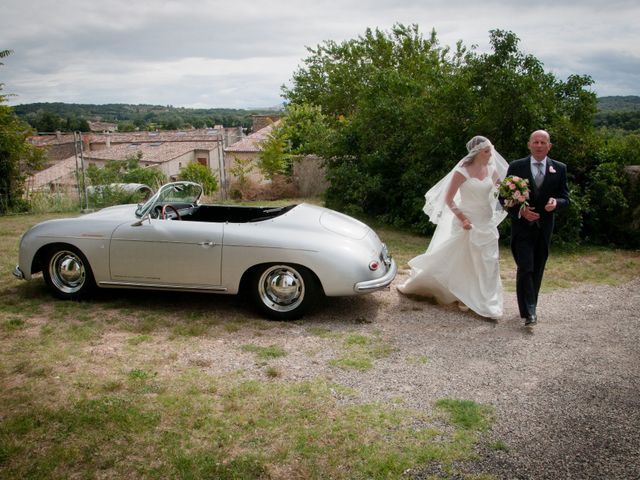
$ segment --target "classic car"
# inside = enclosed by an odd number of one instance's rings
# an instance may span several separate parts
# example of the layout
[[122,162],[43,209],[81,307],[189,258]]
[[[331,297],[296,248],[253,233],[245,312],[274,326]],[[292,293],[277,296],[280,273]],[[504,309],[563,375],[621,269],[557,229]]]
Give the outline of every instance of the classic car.
[[194,182],[176,182],[163,185],[145,204],[113,206],[74,218],[44,221],[28,230],[21,239],[18,264],[13,272],[16,277],[30,281],[39,271],[55,296],[64,299],[75,299],[86,296],[93,288],[135,288],[232,294],[246,293],[266,317],[282,320],[300,318],[315,301],[323,296],[344,296],[368,293],[387,287],[396,276],[397,266],[374,231],[362,222],[335,211],[306,203],[265,207],[201,204],[202,187]]

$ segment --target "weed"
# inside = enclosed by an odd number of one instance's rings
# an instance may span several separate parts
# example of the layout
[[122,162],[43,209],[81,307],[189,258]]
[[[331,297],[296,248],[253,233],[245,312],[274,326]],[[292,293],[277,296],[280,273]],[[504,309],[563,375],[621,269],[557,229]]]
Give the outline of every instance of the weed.
[[210,328],[209,325],[204,324],[200,323],[187,323],[185,324],[176,325],[172,330],[174,338],[182,336],[187,337],[193,337],[206,336],[208,333]]
[[480,405],[472,401],[467,400],[445,399],[441,399],[436,402],[437,407],[447,412],[452,423],[466,430],[474,430],[479,431],[486,430],[491,425],[492,421],[493,410],[489,407]]
[[343,350],[339,357],[330,361],[329,365],[343,369],[351,369],[361,371],[367,371],[373,369],[375,360],[387,357],[397,349],[384,341],[378,332],[373,336],[369,336],[358,334],[351,334],[346,337],[343,343]]
[[12,318],[10,319],[5,321],[2,325],[3,329],[9,331],[18,330],[23,328],[27,325],[26,324],[24,320],[20,318]]
[[144,370],[138,369],[134,369],[128,372],[128,379],[136,381],[143,380],[143,381],[148,379],[152,377],[152,375],[146,371]]
[[424,365],[428,363],[429,361],[429,357],[425,355],[422,355],[418,356],[408,356],[406,359],[407,363],[413,365]]
[[272,378],[276,378],[281,376],[282,375],[279,369],[275,367],[271,366],[269,366],[265,371],[267,377]]
[[134,346],[139,345],[146,342],[150,342],[153,338],[149,335],[137,335],[137,336],[129,338],[127,341],[128,344]]
[[494,443],[491,446],[492,449],[498,451],[509,451],[509,447],[508,446],[504,441],[500,440],[499,440]]
[[286,356],[287,352],[279,346],[273,345],[267,347],[263,347],[252,344],[246,344],[241,347],[242,351],[248,352],[255,353],[259,359],[263,360],[267,360]]

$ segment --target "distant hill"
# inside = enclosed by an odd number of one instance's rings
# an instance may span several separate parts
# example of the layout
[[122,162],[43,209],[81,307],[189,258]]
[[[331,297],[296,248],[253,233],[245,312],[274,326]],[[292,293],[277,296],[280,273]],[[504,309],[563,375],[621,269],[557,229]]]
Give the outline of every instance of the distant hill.
[[607,96],[597,98],[598,106],[598,110],[601,112],[623,112],[640,111],[640,96]]
[[598,111],[595,116],[593,124],[597,127],[604,127],[623,130],[629,132],[640,131],[640,96],[610,96],[598,98]]
[[55,102],[57,103],[35,103],[18,105],[13,107],[16,114],[32,125],[35,130],[51,132],[58,130],[64,131],[83,130],[79,125],[79,121],[100,121],[118,124],[119,131],[138,129],[156,129],[173,130],[193,127],[200,128],[221,125],[226,127],[241,126],[249,129],[252,124],[252,115],[266,115],[275,113],[275,109],[239,109],[217,108],[201,109],[141,104],[137,105],[129,104],[79,104]]
[[[219,108],[199,109],[180,107],[139,104],[105,104],[104,105],[59,103],[40,103],[24,104],[13,107],[16,114],[32,125],[35,130],[42,132],[88,130],[87,121],[99,121],[117,123],[119,131],[154,129],[173,130],[193,127],[200,128],[221,125],[227,127],[240,126],[250,130],[252,123],[252,115],[267,115],[275,113],[277,108],[263,109],[235,109]],[[597,98],[598,111],[593,122],[596,127],[606,127],[634,131],[640,129],[640,96],[607,96]]]

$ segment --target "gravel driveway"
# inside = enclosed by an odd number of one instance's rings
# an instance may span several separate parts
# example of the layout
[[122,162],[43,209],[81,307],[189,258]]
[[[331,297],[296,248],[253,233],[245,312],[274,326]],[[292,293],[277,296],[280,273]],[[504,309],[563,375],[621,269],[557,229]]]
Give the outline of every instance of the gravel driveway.
[[[538,325],[526,329],[518,315],[515,293],[505,293],[505,314],[499,321],[490,321],[452,306],[441,306],[399,295],[394,286],[404,281],[406,273],[401,271],[389,290],[359,297],[327,298],[301,321],[271,323],[256,336],[248,328],[220,338],[202,338],[175,352],[178,362],[202,367],[213,375],[241,370],[245,376],[265,379],[265,364],[241,348],[248,343],[265,346],[277,345],[285,349],[288,355],[269,361],[269,366],[277,369],[281,380],[295,382],[320,377],[351,388],[357,394],[344,399],[348,402],[389,402],[431,413],[436,400],[443,398],[470,400],[495,407],[495,422],[491,431],[482,438],[477,459],[455,467],[466,475],[485,473],[500,479],[640,479],[640,277],[620,286],[584,285],[540,295]],[[338,368],[330,364],[343,352],[342,340],[348,332],[379,339],[395,350],[387,357],[376,360],[372,369],[365,372]],[[426,469],[407,472],[408,479],[449,478],[433,464]],[[237,312],[237,299],[217,296],[217,310]],[[107,355],[108,337],[105,345],[92,346],[94,356]],[[489,447],[499,441],[507,445],[506,451]],[[122,342],[121,334],[111,340],[117,344]]]
[[496,423],[490,435],[494,441],[503,440],[509,447],[507,452],[485,449],[478,463],[468,466],[468,472],[481,471],[506,479],[640,479],[640,279],[621,286],[584,286],[540,296],[539,323],[533,328],[524,328],[519,318],[515,294],[505,295],[505,316],[498,322],[487,322],[473,314],[432,306],[413,311],[418,303],[390,294],[389,302],[399,310],[385,330],[397,344],[411,352],[423,352],[432,360],[430,369],[420,372],[382,371],[384,376],[410,390],[408,402],[419,409],[424,402],[443,397],[467,399],[493,405],[496,410]]
[[[504,441],[507,451],[481,446],[478,459],[455,467],[466,474],[487,473],[501,479],[640,479],[640,278],[618,287],[588,285],[541,295],[538,326],[526,329],[518,317],[515,293],[505,293],[505,316],[498,321],[487,321],[470,312],[464,313],[455,308],[407,298],[396,292],[395,285],[405,279],[402,272],[389,290],[361,297],[328,299],[300,323],[265,332],[258,342],[283,344],[290,354],[277,361],[285,380],[297,381],[320,375],[355,389],[363,402],[402,400],[407,407],[431,411],[435,400],[446,397],[475,401],[495,407],[496,421],[483,446]],[[329,360],[335,355],[318,336],[309,333],[311,329],[325,329],[332,332],[347,331],[380,336],[398,350],[388,357],[377,361],[373,369],[366,372],[343,370],[329,366]],[[251,357],[239,358],[237,346],[229,349],[226,366],[218,343],[216,369],[244,368],[248,374],[262,375],[257,366],[251,366]],[[410,478],[426,478],[439,472],[432,466],[429,470],[407,472]]]

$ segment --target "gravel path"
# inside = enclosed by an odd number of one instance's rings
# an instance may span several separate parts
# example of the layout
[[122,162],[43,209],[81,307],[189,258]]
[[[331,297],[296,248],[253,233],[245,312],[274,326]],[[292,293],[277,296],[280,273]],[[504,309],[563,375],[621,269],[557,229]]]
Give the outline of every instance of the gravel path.
[[[468,465],[468,471],[483,471],[505,479],[639,479],[640,472],[640,279],[619,287],[585,286],[541,296],[538,326],[525,329],[520,322],[514,294],[506,296],[505,317],[496,323],[487,322],[472,314],[442,313],[442,307],[432,307],[406,314],[391,328],[396,342],[415,352],[423,352],[433,359],[431,371],[405,375],[395,371],[413,389],[408,401],[418,408],[424,408],[423,401],[448,396],[490,404],[495,407],[497,420],[490,437],[507,443],[509,450],[504,452],[487,449],[476,464]],[[400,308],[411,301],[398,298]]]
[[[391,290],[360,297],[328,299],[302,321],[265,331],[251,343],[282,345],[290,354],[269,363],[281,369],[283,380],[297,381],[321,376],[354,389],[360,396],[356,401],[370,402],[403,399],[405,406],[431,412],[435,400],[446,397],[471,400],[495,407],[496,422],[480,448],[478,459],[456,467],[467,474],[487,473],[501,479],[640,479],[640,278],[618,287],[588,285],[540,295],[538,326],[526,329],[518,317],[515,293],[505,294],[505,315],[499,321],[487,321],[471,312],[464,313],[455,308],[407,298],[397,293],[394,286],[404,280],[404,271],[396,279]],[[397,349],[391,356],[376,361],[373,369],[366,372],[339,369],[328,365],[340,348],[327,347],[328,340],[311,333],[314,328],[334,332],[353,332],[380,337]],[[250,354],[238,355],[238,345],[248,340],[239,338],[232,341],[215,339],[215,370],[243,369],[248,375],[265,376]],[[409,471],[410,478],[427,478],[438,471]],[[505,442],[508,450],[495,450],[487,446],[498,441]],[[212,350],[201,344],[201,351],[205,356]],[[186,361],[198,362],[202,359],[192,357]]]

